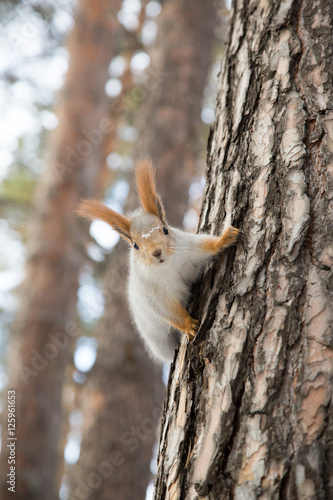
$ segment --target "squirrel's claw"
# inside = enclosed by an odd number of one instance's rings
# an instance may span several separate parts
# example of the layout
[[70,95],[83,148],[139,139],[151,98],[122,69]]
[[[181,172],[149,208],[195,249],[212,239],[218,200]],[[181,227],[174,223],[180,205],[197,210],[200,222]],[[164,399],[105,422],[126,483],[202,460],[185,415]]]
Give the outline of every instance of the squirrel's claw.
[[238,236],[238,241],[239,241],[243,243],[244,241],[244,232],[240,230],[239,229]]
[[193,340],[195,337],[199,329],[200,324],[198,320],[191,318],[192,320],[190,328],[187,332],[188,341],[189,340]]

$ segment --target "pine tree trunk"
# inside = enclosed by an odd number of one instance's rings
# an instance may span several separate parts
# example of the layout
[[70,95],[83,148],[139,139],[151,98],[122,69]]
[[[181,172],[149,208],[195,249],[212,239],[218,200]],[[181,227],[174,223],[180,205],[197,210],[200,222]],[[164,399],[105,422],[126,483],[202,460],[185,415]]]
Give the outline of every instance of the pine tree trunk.
[[263,1],[235,0],[231,15],[229,32],[221,76],[216,119],[208,147],[207,184],[201,216],[200,230],[220,235],[225,226],[232,224],[244,231],[244,241],[213,260],[196,286],[193,314],[201,319],[201,327],[194,342],[190,344],[184,338],[171,373],[160,444],[159,465],[155,495],[155,499],[268,499],[333,499],[333,449],[332,388],[333,366],[332,337],[333,309],[333,234],[332,207],[333,185],[332,6],[323,0]]
[[3,500],[14,497],[18,500],[41,500],[58,498],[59,480],[58,474],[60,433],[62,422],[62,388],[68,356],[72,351],[73,340],[78,334],[78,327],[75,323],[78,279],[78,274],[83,262],[82,254],[78,249],[77,219],[74,213],[75,207],[80,197],[95,195],[102,163],[99,146],[103,137],[109,130],[110,124],[106,119],[107,98],[104,89],[108,76],[108,67],[114,51],[116,34],[121,28],[112,9],[119,8],[121,2],[116,0],[108,5],[102,0],[86,0],[79,3],[75,24],[68,46],[70,53],[69,68],[57,108],[58,126],[50,138],[47,152],[46,167],[39,186],[36,201],[35,217],[31,224],[29,255],[26,268],[26,276],[22,291],[22,298],[13,331],[9,353],[9,389],[15,392],[16,405],[15,454],[15,492],[8,490],[9,457],[7,423],[3,422],[3,443],[1,461],[1,496]]
[[[104,295],[106,299],[105,313],[95,333],[100,343],[95,364],[90,375],[84,401],[85,428],[83,434],[79,463],[70,472],[70,499],[119,500],[144,500],[148,484],[151,477],[150,466],[152,448],[157,439],[156,428],[160,422],[162,401],[164,396],[161,367],[151,360],[131,324],[128,308],[126,293],[127,249],[124,244],[118,244],[111,256],[105,281]],[[211,58],[214,39],[215,12],[210,2],[204,6],[201,0],[191,1],[191,10],[177,0],[168,0],[163,6],[159,21],[159,33],[151,55],[151,66],[145,91],[146,99],[139,109],[138,117],[134,124],[140,135],[133,154],[134,158],[151,157],[157,168],[157,184],[163,197],[169,222],[181,225],[188,199],[188,189],[199,149],[201,101]],[[129,197],[127,209],[132,210],[139,204],[134,188]]]

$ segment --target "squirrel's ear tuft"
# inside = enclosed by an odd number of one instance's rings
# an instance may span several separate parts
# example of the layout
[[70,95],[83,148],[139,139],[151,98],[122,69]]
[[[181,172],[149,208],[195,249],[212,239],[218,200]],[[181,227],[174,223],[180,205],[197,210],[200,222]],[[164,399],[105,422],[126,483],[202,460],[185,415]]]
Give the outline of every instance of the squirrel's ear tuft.
[[117,213],[108,207],[104,204],[94,199],[82,199],[78,205],[75,211],[76,214],[84,218],[91,220],[101,220],[107,223],[121,235],[126,240],[131,243],[130,230],[130,221],[125,217]]
[[137,189],[141,204],[145,211],[158,217],[162,220],[163,223],[166,223],[164,208],[160,196],[156,192],[155,171],[151,161],[147,159],[139,160],[135,167],[136,181]]

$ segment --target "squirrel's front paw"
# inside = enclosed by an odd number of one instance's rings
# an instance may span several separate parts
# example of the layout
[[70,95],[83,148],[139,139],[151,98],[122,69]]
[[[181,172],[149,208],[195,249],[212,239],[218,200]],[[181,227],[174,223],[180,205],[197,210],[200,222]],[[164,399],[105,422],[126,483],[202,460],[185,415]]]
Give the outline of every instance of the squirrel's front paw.
[[190,323],[189,328],[186,332],[187,336],[189,340],[193,340],[197,333],[199,329],[199,324],[200,326],[199,320],[194,319],[190,317],[191,322]]
[[240,231],[236,228],[235,228],[231,226],[225,230],[223,234],[219,240],[219,246],[221,249],[229,246],[237,242],[238,239],[240,235]]

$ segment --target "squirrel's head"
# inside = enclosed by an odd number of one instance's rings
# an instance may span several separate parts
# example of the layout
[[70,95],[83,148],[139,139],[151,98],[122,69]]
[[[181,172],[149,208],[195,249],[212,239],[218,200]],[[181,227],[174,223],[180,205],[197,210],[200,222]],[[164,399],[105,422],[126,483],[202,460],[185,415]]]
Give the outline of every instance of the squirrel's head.
[[135,254],[141,261],[148,265],[153,264],[161,264],[168,260],[171,255],[173,254],[174,238],[166,223],[156,216],[152,214],[142,211],[138,212],[140,213],[134,215],[131,221],[130,233]]
[[154,169],[151,162],[147,160],[143,160],[138,162],[135,168],[137,188],[142,209],[136,212],[128,218],[115,212],[104,204],[96,200],[82,200],[78,206],[76,212],[80,216],[93,220],[97,219],[105,221],[123,237],[127,242],[133,246],[134,254],[139,258],[147,265],[164,263],[173,254],[174,238],[167,224],[163,206],[160,198],[156,191],[156,186]]

